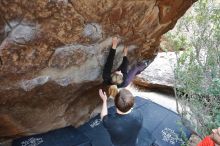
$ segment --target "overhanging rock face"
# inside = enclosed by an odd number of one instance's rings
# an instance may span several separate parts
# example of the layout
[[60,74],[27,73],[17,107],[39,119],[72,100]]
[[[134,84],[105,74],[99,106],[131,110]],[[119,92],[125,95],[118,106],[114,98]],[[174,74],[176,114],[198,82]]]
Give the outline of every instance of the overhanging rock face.
[[89,116],[92,111],[100,101],[97,93],[97,89],[102,87],[101,73],[111,42],[111,37],[116,35],[120,37],[121,41],[121,46],[117,49],[116,64],[120,64],[123,44],[129,45],[129,58],[132,62],[141,55],[145,58],[153,58],[158,52],[161,35],[173,28],[177,21],[193,3],[195,1],[189,0],[77,0],[1,0],[0,3],[0,107],[0,138],[2,139],[42,132],[57,128],[66,126],[71,124],[77,126],[88,120]]

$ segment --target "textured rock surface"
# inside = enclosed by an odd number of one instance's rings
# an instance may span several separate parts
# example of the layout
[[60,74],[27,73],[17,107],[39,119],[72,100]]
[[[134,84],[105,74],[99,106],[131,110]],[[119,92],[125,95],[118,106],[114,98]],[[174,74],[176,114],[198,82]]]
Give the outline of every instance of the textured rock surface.
[[88,120],[90,113],[100,101],[97,94],[97,89],[101,87],[101,76],[102,68],[108,52],[108,48],[111,44],[111,37],[117,35],[121,38],[122,44],[117,51],[116,62],[120,63],[123,44],[129,45],[130,61],[141,55],[145,58],[153,58],[157,53],[159,49],[160,38],[162,34],[173,28],[176,22],[194,2],[193,0],[105,0],[9,0],[1,0],[0,3],[0,112],[0,138],[12,138],[16,136],[24,135],[42,132],[72,124],[76,126]]
[[145,70],[134,79],[134,83],[137,85],[146,87],[150,89],[158,89],[156,90],[165,89],[172,89],[172,88],[174,85],[174,70],[173,70],[176,63],[176,56],[174,52],[160,52],[162,53],[158,53],[157,57],[154,60]]

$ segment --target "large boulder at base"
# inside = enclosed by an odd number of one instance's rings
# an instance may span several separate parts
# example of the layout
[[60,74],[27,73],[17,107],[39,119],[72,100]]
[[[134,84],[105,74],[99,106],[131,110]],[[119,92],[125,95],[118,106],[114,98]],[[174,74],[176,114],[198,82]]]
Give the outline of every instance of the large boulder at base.
[[88,120],[91,113],[96,106],[100,101],[98,94],[98,88],[103,88],[101,76],[102,71],[111,43],[112,36],[118,36],[121,42],[116,55],[116,67],[122,59],[122,50],[125,43],[129,48],[129,58],[131,62],[140,57],[147,58],[155,58],[159,49],[160,39],[161,35],[173,28],[177,21],[196,0],[9,0],[1,0],[0,3],[0,139],[6,139],[24,135],[28,135],[36,133],[44,132],[69,125],[78,126]]
[[174,76],[174,68],[176,64],[177,60],[175,52],[160,52],[155,58],[153,62],[142,72],[138,75],[136,77],[133,82],[137,85],[140,86],[153,90],[159,90],[168,92],[172,91],[172,87],[173,88],[175,83]]

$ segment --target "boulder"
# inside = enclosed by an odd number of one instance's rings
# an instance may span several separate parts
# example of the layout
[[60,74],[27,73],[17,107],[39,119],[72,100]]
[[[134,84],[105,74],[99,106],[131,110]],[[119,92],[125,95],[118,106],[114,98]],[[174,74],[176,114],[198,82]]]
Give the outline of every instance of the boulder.
[[91,113],[96,106],[100,101],[98,94],[98,88],[103,88],[101,76],[103,67],[111,44],[112,37],[117,35],[121,40],[115,58],[115,67],[119,64],[122,59],[122,50],[125,43],[129,48],[129,60],[132,62],[141,56],[143,58],[155,58],[159,49],[161,35],[174,27],[177,21],[196,0],[125,0],[59,0],[1,0],[0,3],[0,140],[6,139],[43,132],[69,125],[78,126],[88,120]]
[[155,58],[153,62],[142,72],[138,75],[136,77],[133,82],[137,85],[140,86],[153,90],[170,91],[172,92],[175,82],[174,77],[174,69],[177,60],[175,52],[160,52]]

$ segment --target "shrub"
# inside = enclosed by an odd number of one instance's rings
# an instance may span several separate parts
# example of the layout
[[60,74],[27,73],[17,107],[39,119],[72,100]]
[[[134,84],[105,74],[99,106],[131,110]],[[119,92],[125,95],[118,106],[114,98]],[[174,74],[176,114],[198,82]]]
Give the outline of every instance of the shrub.
[[[220,4],[213,0],[198,0],[192,7],[178,22],[175,28],[171,31],[166,34],[166,37],[170,43],[170,44],[175,50],[177,57],[177,63],[174,70],[175,76],[175,85],[174,89],[176,94],[176,98],[178,105],[178,110],[183,117],[188,119],[191,123],[195,131],[203,137],[210,134],[212,128],[220,127]],[[179,48],[185,48],[185,51],[180,53]]]

